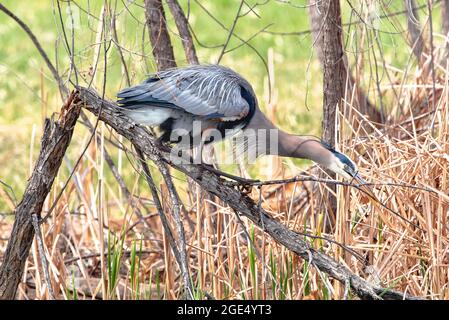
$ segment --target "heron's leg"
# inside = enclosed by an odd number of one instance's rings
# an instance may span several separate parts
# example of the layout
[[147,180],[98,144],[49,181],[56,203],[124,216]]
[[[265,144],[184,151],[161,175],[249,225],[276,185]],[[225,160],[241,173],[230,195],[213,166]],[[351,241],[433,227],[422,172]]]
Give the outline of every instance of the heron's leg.
[[219,170],[214,167],[213,164],[206,163],[203,159],[203,151],[206,147],[206,142],[209,138],[208,134],[206,129],[202,135],[199,146],[198,147],[197,154],[193,155],[194,163],[201,165],[201,171],[207,171],[212,172],[218,176],[223,177],[230,179],[234,181],[233,186],[237,186],[241,192],[246,194],[251,192],[252,188],[252,184],[260,181],[258,180],[248,179],[233,175]]
[[[194,147],[198,148],[197,149],[198,154],[195,156],[196,164],[205,164],[212,167],[216,168],[214,162],[212,161],[210,162],[211,158],[210,156],[210,152],[211,152],[209,148],[213,148],[213,143],[210,139],[212,138],[209,134],[211,131],[211,129],[206,129],[202,132],[200,140],[199,141],[199,145]],[[195,141],[195,139],[192,140]]]
[[199,165],[199,173],[201,177],[205,171],[209,171],[214,168],[209,164],[205,163],[202,158],[202,152],[204,144],[204,140],[202,137],[198,145],[191,144],[190,153],[191,159],[193,164],[195,164]]
[[161,136],[157,137],[155,141],[157,145],[162,146],[164,143],[164,138],[162,134]]
[[216,169],[211,165],[203,163],[202,165],[203,169],[212,172],[218,176],[227,178],[232,180],[235,182],[231,182],[232,186],[238,187],[238,188],[241,192],[246,194],[251,193],[253,186],[254,183],[260,182],[260,180],[257,180],[244,178],[224,172]]
[[162,150],[167,152],[170,151],[169,142],[165,141],[164,137],[162,136],[159,137],[155,139],[155,143],[156,147],[157,147]]

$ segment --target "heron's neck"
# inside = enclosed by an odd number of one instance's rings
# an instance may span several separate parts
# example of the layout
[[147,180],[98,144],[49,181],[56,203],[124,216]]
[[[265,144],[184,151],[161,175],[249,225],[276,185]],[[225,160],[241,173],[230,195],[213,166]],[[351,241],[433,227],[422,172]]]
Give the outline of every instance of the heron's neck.
[[330,152],[318,141],[291,134],[285,132],[279,129],[278,142],[278,150],[279,156],[297,158],[308,159],[318,163],[325,164],[328,156],[330,156]]
[[[258,139],[258,143],[262,143],[263,146],[258,145],[259,150],[266,148],[266,151],[261,153],[278,155],[284,157],[288,157],[308,159],[323,165],[328,166],[332,158],[332,153],[319,142],[319,141],[295,135],[290,134],[278,128],[259,110],[257,110],[247,127],[247,129],[259,130],[260,129],[274,130],[277,135],[277,139],[273,139],[273,134],[267,134],[266,139]],[[268,146],[275,141],[277,148],[271,148]]]

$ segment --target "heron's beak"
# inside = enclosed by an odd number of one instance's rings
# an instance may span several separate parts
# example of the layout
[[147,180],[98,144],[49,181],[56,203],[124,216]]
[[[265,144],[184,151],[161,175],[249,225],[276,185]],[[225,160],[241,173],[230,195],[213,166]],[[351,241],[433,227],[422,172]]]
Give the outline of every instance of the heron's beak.
[[357,173],[359,172],[354,172],[352,176],[354,180],[355,180],[360,184],[357,186],[371,198],[374,200],[379,201],[377,197],[374,193],[371,187],[367,185],[367,182]]

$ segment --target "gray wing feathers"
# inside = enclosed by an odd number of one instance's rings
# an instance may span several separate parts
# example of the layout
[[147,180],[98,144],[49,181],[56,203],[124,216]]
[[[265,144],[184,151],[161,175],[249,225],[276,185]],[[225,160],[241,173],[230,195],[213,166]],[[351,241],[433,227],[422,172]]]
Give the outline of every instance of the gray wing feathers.
[[248,114],[249,110],[248,102],[242,98],[241,91],[241,84],[249,85],[245,80],[232,70],[221,66],[191,66],[186,68],[174,69],[161,72],[150,77],[146,82],[131,88],[125,89],[118,94],[119,103],[126,107],[132,108],[135,105],[143,106],[141,105],[168,107],[183,110],[194,115],[212,117],[222,118],[222,120],[233,120],[241,118]]

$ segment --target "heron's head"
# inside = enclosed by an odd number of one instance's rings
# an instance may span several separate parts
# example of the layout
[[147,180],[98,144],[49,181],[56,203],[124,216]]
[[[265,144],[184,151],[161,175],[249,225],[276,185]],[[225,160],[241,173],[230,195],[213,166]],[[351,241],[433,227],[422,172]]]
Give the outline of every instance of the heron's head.
[[348,180],[351,182],[354,180],[359,184],[358,190],[359,189],[373,199],[377,200],[377,197],[370,186],[366,184],[368,183],[358,174],[358,169],[354,162],[345,155],[339,152],[334,150],[333,148],[327,147],[327,148],[331,153],[331,160],[327,162],[327,168]]
[[327,168],[348,180],[354,179],[359,180],[361,179],[358,173],[358,169],[354,162],[345,155],[330,148],[328,150],[332,153],[331,158],[327,165]]
[[345,155],[337,151],[326,142],[315,137],[309,138],[305,138],[303,136],[287,134],[280,130],[279,131],[279,155],[283,156],[308,159],[313,161],[323,166],[348,180],[357,179],[359,182],[363,181],[358,174],[358,169],[354,162]]

